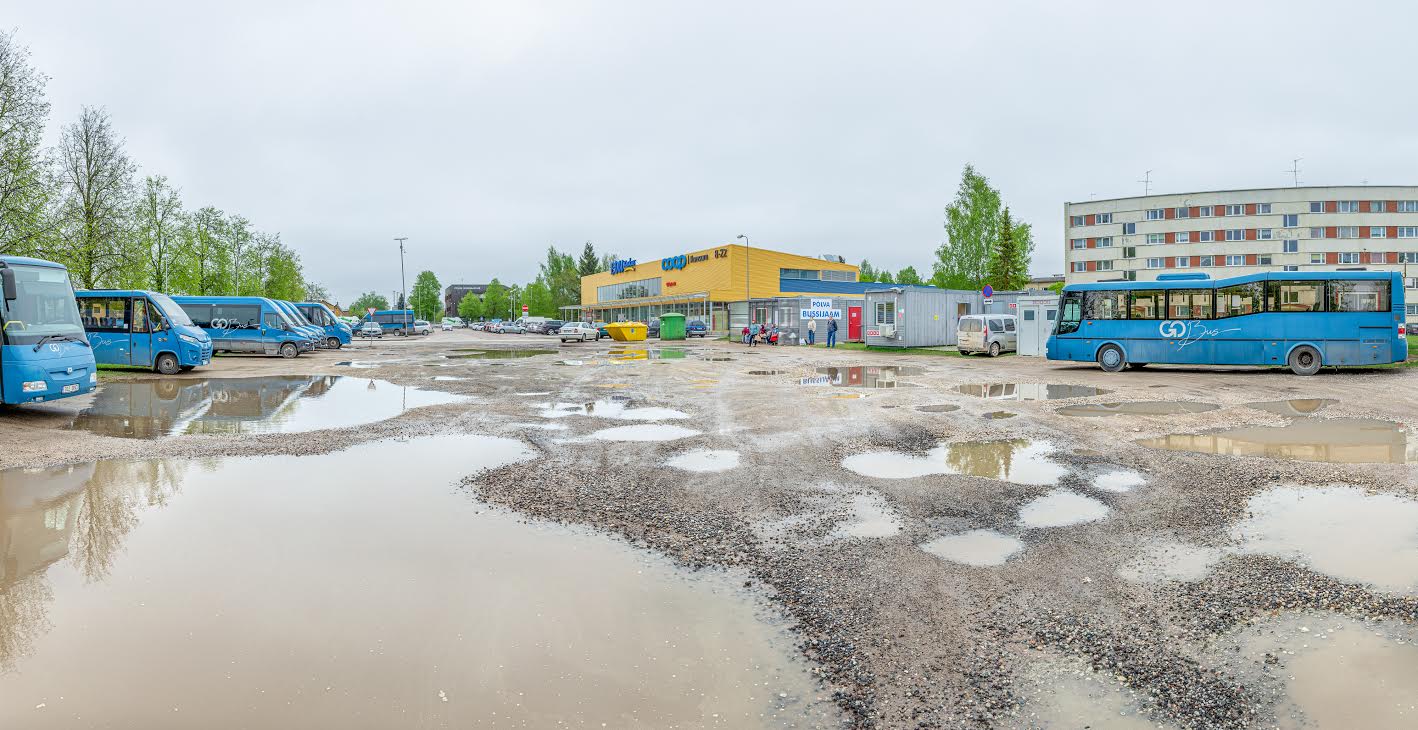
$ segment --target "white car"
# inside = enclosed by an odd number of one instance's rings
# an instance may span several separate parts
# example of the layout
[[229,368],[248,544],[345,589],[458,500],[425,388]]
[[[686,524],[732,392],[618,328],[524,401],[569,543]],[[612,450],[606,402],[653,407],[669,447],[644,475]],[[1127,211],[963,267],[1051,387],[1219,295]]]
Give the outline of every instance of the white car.
[[360,327],[358,332],[361,336],[368,337],[382,337],[383,333],[383,328],[379,323],[372,321],[365,321]]
[[418,335],[430,335],[432,331],[431,325],[428,321],[420,320],[414,320],[413,334]]
[[572,340],[583,342],[589,340],[597,342],[600,338],[599,330],[592,324],[584,322],[568,322],[559,329],[558,335],[563,343]]
[[454,328],[454,323],[449,321],[445,321],[441,323],[441,330],[446,331],[452,331]]

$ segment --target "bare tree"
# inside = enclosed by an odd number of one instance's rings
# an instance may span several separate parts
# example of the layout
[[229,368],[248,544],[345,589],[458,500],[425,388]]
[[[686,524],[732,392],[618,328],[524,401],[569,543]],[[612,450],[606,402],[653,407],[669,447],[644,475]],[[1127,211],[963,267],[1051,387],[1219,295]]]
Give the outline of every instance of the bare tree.
[[172,187],[165,176],[148,176],[145,180],[136,218],[138,240],[147,253],[152,288],[158,291],[168,291],[171,277],[171,270],[180,252],[183,240],[181,230],[183,214],[179,191]]
[[0,32],[0,253],[29,253],[36,250],[48,228],[45,211],[49,193],[45,178],[45,160],[42,148],[42,138],[50,107],[44,95],[47,78],[29,64],[29,50],[17,45],[13,32]]
[[123,150],[123,141],[115,134],[106,111],[98,108],[84,107],[78,121],[64,128],[59,147],[59,172],[63,193],[60,209],[61,237],[57,250],[79,284],[85,288],[95,288],[105,283],[129,262],[133,181],[136,167]]

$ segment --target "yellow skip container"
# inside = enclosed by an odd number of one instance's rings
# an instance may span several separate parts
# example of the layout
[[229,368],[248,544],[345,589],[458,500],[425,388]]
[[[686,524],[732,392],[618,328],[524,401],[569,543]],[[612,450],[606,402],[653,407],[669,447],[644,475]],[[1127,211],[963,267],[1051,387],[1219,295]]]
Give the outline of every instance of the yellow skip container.
[[614,340],[623,342],[634,341],[644,341],[647,337],[647,324],[639,322],[614,322],[606,325],[607,331]]

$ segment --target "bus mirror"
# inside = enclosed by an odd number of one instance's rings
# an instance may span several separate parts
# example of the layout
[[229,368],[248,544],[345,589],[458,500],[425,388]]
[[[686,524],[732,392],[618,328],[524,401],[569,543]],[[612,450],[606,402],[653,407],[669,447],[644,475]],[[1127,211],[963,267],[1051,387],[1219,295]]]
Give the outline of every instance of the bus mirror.
[[3,300],[10,301],[18,298],[16,278],[13,270],[7,267],[5,268],[0,268],[0,278],[3,282]]

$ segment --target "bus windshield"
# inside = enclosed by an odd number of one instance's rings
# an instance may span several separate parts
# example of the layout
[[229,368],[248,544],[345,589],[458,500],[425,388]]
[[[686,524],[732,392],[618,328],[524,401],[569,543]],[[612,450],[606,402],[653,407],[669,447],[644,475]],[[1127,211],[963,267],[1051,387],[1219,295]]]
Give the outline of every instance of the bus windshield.
[[4,345],[35,345],[44,337],[54,335],[85,339],[84,331],[67,271],[59,268],[12,264],[8,267],[14,272],[18,297],[14,300],[5,302],[0,310],[0,318]]
[[148,295],[150,300],[157,305],[162,312],[174,325],[194,326],[193,322],[185,311],[165,294],[150,292]]

